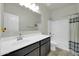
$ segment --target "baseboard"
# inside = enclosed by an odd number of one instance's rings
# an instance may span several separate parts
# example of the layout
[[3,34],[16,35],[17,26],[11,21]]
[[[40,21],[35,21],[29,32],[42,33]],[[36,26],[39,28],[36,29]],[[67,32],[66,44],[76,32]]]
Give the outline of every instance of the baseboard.
[[63,47],[56,46],[56,47],[66,51],[70,51],[70,49],[68,48],[61,48]]

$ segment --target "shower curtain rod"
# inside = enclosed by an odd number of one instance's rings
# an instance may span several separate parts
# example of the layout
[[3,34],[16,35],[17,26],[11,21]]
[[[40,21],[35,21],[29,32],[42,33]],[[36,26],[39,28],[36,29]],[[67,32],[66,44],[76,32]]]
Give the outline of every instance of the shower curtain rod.
[[63,16],[64,17],[72,18],[70,17],[74,16],[79,16],[79,13],[73,13],[75,14],[71,14]]
[[75,13],[72,15],[79,15],[79,13]]
[[75,13],[71,15],[68,16],[72,16],[77,15],[79,16],[79,13]]
[[79,18],[79,13],[76,13],[68,15],[65,16],[71,18],[73,16],[78,16]]

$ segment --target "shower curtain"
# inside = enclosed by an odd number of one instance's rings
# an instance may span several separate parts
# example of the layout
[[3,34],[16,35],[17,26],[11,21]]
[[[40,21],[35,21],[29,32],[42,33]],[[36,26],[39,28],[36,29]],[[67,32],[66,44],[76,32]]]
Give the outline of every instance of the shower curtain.
[[71,52],[74,52],[74,55],[79,55],[79,16],[75,16],[77,17],[70,18],[70,23],[69,21],[70,27],[70,37],[69,44],[69,48]]

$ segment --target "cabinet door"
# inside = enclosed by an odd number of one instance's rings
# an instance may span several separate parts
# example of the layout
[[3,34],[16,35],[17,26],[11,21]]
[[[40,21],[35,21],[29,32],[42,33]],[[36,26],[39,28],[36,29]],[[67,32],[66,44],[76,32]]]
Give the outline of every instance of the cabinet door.
[[50,52],[50,41],[41,46],[41,56],[45,56],[49,54],[48,53]]
[[45,50],[46,52],[45,45],[45,44],[41,46],[41,56],[45,56]]
[[45,46],[45,55],[49,55],[48,54],[50,51],[50,41],[46,43]]
[[49,55],[48,54],[50,51],[50,37],[47,38],[41,41],[41,45],[40,49],[41,51],[40,55],[43,56]]
[[38,48],[34,50],[25,56],[39,56],[39,48]]

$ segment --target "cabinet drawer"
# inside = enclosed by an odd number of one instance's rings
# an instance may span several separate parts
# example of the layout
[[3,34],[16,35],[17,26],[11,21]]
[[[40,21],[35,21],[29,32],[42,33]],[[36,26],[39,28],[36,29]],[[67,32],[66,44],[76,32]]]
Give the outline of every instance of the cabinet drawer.
[[35,49],[39,47],[39,43],[38,42],[25,47],[15,51],[5,55],[6,56],[23,56]]
[[34,50],[30,53],[25,56],[39,56],[39,48],[38,48]]
[[41,45],[46,43],[46,42],[50,41],[50,37],[46,38],[41,41]]

